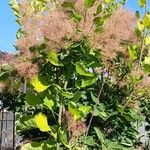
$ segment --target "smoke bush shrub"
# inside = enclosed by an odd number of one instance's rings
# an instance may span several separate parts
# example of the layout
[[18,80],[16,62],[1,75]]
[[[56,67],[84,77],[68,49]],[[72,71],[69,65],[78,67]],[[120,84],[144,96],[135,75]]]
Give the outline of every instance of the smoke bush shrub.
[[[144,147],[138,129],[146,120],[149,124],[147,106],[143,101],[148,105],[149,95],[149,79],[148,75],[149,71],[149,46],[150,42],[149,37],[150,19],[148,11],[142,18],[138,12],[136,12],[136,17],[128,10],[123,9],[124,1],[104,0],[77,0],[55,1],[45,0],[41,1],[29,0],[19,1],[11,0],[10,3],[16,17],[16,21],[20,24],[20,28],[17,33],[17,40],[16,47],[20,53],[11,57],[6,57],[1,61],[0,88],[13,93],[24,93],[22,99],[26,98],[21,110],[17,115],[17,132],[29,141],[21,147],[22,150],[31,149],[55,149],[59,150],[63,149],[80,150],[93,149],[124,150],[128,149],[132,150]],[[145,1],[139,1],[140,7],[146,7]]]

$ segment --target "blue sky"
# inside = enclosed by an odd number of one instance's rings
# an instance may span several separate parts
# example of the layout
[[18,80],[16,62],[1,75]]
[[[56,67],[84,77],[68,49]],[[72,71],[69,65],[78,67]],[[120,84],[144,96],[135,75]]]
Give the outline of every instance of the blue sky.
[[16,32],[18,28],[18,26],[15,21],[15,19],[13,13],[8,4],[9,2],[9,0],[1,0],[0,9],[0,50],[6,51],[10,52],[15,50],[16,49],[12,46],[15,44],[16,35]]
[[[8,6],[9,0],[2,0],[0,6],[0,19],[1,23],[0,24],[0,50],[1,50],[9,52],[14,52],[15,50],[14,46],[12,45],[15,45],[16,39],[16,31],[17,31],[19,27],[15,21],[15,19],[12,11],[9,5]],[[137,0],[128,0],[127,6],[125,6],[133,10],[134,11],[138,9],[137,2]]]

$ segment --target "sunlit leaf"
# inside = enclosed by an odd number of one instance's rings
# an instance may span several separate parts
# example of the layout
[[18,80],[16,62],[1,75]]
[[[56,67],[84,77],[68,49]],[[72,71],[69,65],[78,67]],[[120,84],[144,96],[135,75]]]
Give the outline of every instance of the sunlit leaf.
[[89,78],[82,80],[81,87],[84,88],[92,85],[96,83],[97,79],[97,77],[92,77],[94,78]]
[[20,16],[20,8],[17,0],[10,0],[9,3],[9,4],[11,7],[13,11],[16,18],[19,18]]
[[108,144],[108,149],[112,149],[121,150],[135,150],[135,148],[133,147],[124,146],[120,144],[117,142],[113,141],[109,141]]
[[49,62],[55,66],[63,66],[63,64],[59,62],[58,56],[56,51],[52,50],[49,50],[47,54],[48,60]]
[[69,113],[70,112],[73,114],[74,118],[74,120],[77,120],[81,118],[82,116],[81,112],[79,111],[77,107],[74,103],[70,103],[68,106]]
[[54,106],[54,101],[52,99],[48,99],[46,96],[44,99],[44,105],[47,106],[51,111]]
[[100,17],[96,17],[96,19],[95,17],[93,21],[96,27],[97,28],[102,26],[104,22],[104,18]]
[[28,143],[24,145],[23,146],[21,149],[22,150],[43,150],[42,146],[43,146],[44,143],[43,142],[39,143],[37,142],[31,142],[33,143]]
[[44,114],[40,113],[36,115],[35,118],[35,122],[37,126],[42,132],[46,132],[51,131],[51,130],[48,124],[47,118]]
[[55,150],[55,144],[53,140],[51,138],[49,141],[35,142],[28,143],[22,146],[21,150]]
[[128,148],[132,147],[132,150],[134,146],[132,140],[128,138],[124,138],[123,140],[122,138],[121,145],[125,147],[130,147]]
[[145,27],[149,28],[150,26],[150,14],[146,14],[143,19],[143,23]]
[[72,94],[74,93],[61,91],[62,96],[63,96],[69,99],[73,98],[74,95]]
[[89,8],[93,6],[96,0],[84,0],[84,4],[86,8]]
[[149,36],[145,38],[145,42],[148,46],[150,43],[150,36]]
[[145,30],[144,29],[144,27],[143,22],[138,21],[137,24],[138,29],[141,31]]
[[111,3],[115,0],[104,0],[105,3]]
[[79,107],[79,109],[84,115],[85,116],[90,113],[91,109],[91,106],[83,106]]
[[138,0],[138,3],[140,7],[145,7],[147,2],[147,0]]
[[147,64],[149,64],[150,66],[150,57],[145,57],[144,63]]
[[33,78],[30,83],[33,85],[34,89],[38,92],[42,92],[48,88],[50,86],[45,85],[42,83],[40,82],[42,81],[40,81],[38,76],[37,76]]
[[98,104],[98,102],[99,102],[97,97],[92,94],[94,93],[91,93],[91,97],[94,102]]
[[89,77],[93,77],[94,75],[94,74],[88,71],[88,70],[84,65],[80,63],[76,63],[75,67],[76,65],[76,72],[80,75],[81,75]]
[[132,60],[136,60],[137,58],[137,56],[136,47],[129,47],[128,50],[129,55],[131,59]]

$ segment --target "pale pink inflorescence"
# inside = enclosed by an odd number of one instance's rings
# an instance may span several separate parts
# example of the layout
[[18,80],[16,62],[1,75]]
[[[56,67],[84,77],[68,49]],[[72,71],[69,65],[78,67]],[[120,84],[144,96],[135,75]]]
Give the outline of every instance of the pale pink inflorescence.
[[[48,39],[47,43],[50,49],[60,49],[65,47],[69,45],[72,40],[80,40],[84,36],[90,39],[92,44],[96,47],[102,49],[102,53],[107,57],[113,58],[118,50],[125,52],[127,50],[120,43],[127,42],[134,42],[136,39],[134,32],[135,18],[133,14],[129,11],[121,9],[118,10],[109,18],[104,27],[104,31],[100,34],[95,34],[93,27],[94,27],[93,22],[94,17],[93,15],[96,11],[98,5],[101,1],[96,1],[95,6],[89,9],[86,14],[86,16],[84,19],[85,11],[84,4],[83,0],[73,0],[75,3],[75,8],[81,13],[82,17],[80,23],[79,22],[78,27],[83,32],[77,33],[77,25],[74,21],[70,19],[68,13],[61,8],[57,8],[52,11],[46,11],[46,13],[37,14],[31,15],[30,12],[29,2],[27,0],[20,3],[21,9],[21,18],[20,20],[23,28],[26,33],[26,36],[18,39],[17,44],[22,53],[30,55],[29,47],[39,44],[43,42],[44,38]],[[71,40],[66,40],[70,38]]]
[[[16,64],[13,64],[15,69],[16,71],[17,69],[18,74],[22,77],[29,78],[29,79],[34,77],[38,72],[38,68],[36,64],[34,64],[29,60],[22,61],[20,57],[16,62],[13,62]],[[18,63],[18,64],[15,63],[19,62]]]
[[76,120],[78,121],[74,120],[73,114],[71,112],[67,112],[66,115],[68,128],[72,136],[72,138],[76,138],[80,136],[86,132],[87,128],[86,124],[84,124],[86,123],[80,120]]
[[[118,9],[106,22],[102,33],[97,34],[94,30],[93,20],[94,18],[93,14],[96,13],[97,5],[101,2],[97,0],[93,8],[88,9],[85,16],[85,11],[84,4],[83,0],[71,0],[75,2],[75,8],[82,16],[81,21],[77,24],[69,17],[68,12],[59,7],[52,10],[48,10],[43,13],[33,13],[33,11],[28,0],[22,0],[20,4],[20,10],[21,10],[20,14],[21,16],[20,21],[22,28],[25,33],[26,34],[17,40],[17,46],[20,51],[20,56],[9,59],[9,64],[15,68],[20,75],[24,77],[26,76],[30,78],[34,76],[38,71],[37,65],[32,63],[33,53],[30,52],[29,48],[36,45],[40,45],[46,39],[47,44],[49,50],[53,49],[58,50],[67,47],[73,41],[79,40],[85,37],[89,39],[91,44],[96,48],[100,48],[102,50],[102,54],[108,58],[114,58],[117,50],[126,53],[127,46],[122,46],[121,43],[126,42],[134,42],[137,40],[134,34],[135,17],[131,12],[122,9]],[[77,32],[77,27],[82,31],[83,32]]]
[[[120,9],[116,11],[108,20],[105,25],[103,33],[99,35],[96,38],[94,42],[95,46],[101,49],[104,56],[112,58],[116,57],[115,56],[117,51],[120,51],[124,53],[127,53],[127,47],[125,44],[126,42],[130,42],[133,43],[138,40],[137,39],[134,33],[135,19],[134,15],[129,11],[121,9]],[[124,43],[124,45],[122,45],[123,43]]]
[[150,77],[148,73],[146,73],[142,70],[137,70],[133,69],[131,72],[131,75],[135,78],[140,79],[142,76],[142,80],[140,82],[139,86],[134,87],[137,89],[144,89],[149,90],[150,88]]
[[[54,11],[47,11],[46,14],[40,14],[32,16],[25,13],[20,13],[23,14],[20,20],[24,30],[28,36],[18,39],[17,44],[22,51],[25,51],[25,53],[28,51],[29,47],[39,44],[43,42],[45,37],[48,41],[48,44],[51,49],[56,49],[64,47],[66,44],[65,38],[69,38],[73,35],[75,31],[75,27],[74,22],[69,19],[69,17],[65,11],[64,11],[60,8],[56,9],[52,10]],[[21,8],[22,12],[24,7]],[[23,5],[22,3],[21,7]],[[26,45],[26,49],[25,47]]]
[[16,57],[12,55],[7,55],[9,56],[5,56],[3,59],[2,61],[1,59],[1,64],[7,64],[13,69],[11,70],[16,70],[18,74],[22,77],[31,78],[35,76],[38,72],[38,68],[36,64],[33,64],[31,60],[30,61],[30,57],[27,57],[23,55],[24,56],[18,56]]
[[60,9],[57,10],[52,12],[51,12],[45,16],[42,16],[41,20],[38,24],[41,29],[41,31],[44,37],[48,38],[49,42],[48,41],[49,47],[59,48],[65,46],[66,42],[65,38],[71,38],[72,35],[75,34],[75,27],[74,22],[73,22],[69,19],[67,14],[63,11]]

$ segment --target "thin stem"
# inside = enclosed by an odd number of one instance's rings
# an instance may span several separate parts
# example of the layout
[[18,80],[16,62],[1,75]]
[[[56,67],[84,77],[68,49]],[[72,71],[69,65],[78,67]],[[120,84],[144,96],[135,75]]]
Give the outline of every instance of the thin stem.
[[53,111],[52,109],[51,111],[53,116],[56,123],[57,123],[57,120]]
[[[91,118],[90,119],[87,129],[85,136],[83,147],[85,146],[86,140],[87,137],[92,123],[94,116],[95,109],[97,108],[98,104],[98,102],[97,102],[94,106],[94,107]],[[100,90],[98,96],[98,101],[100,100],[101,95],[104,85],[103,76],[103,72],[102,74],[102,81]]]
[[[61,103],[59,110],[58,123],[61,128],[62,118],[63,108],[63,104]],[[56,150],[60,150],[60,146],[59,139],[56,140],[58,141],[57,144]],[[58,138],[58,137],[57,136],[57,138]]]
[[61,127],[62,115],[63,109],[63,105],[61,103],[59,111],[58,122]]

